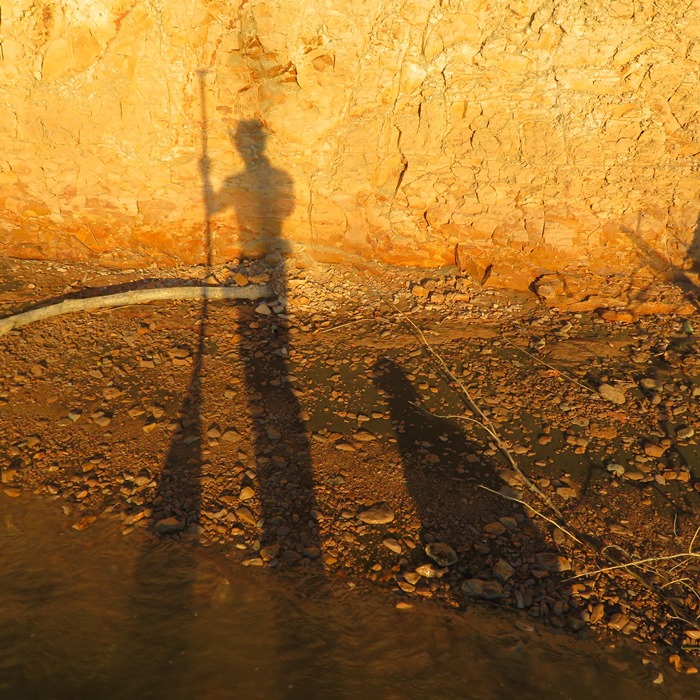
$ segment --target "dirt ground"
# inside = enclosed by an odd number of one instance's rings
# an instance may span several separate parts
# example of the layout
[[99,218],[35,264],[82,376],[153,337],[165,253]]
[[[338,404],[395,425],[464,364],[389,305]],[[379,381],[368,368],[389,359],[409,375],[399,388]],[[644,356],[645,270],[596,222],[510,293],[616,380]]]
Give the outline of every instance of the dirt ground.
[[[0,337],[0,473],[4,494],[21,499],[27,491],[60,501],[74,529],[88,528],[98,518],[120,518],[125,536],[140,528],[216,550],[245,566],[314,569],[357,586],[378,586],[395,591],[397,606],[409,606],[418,595],[460,608],[480,601],[521,609],[524,615],[578,634],[592,629],[629,636],[685,673],[697,672],[694,647],[700,637],[700,566],[693,549],[700,522],[700,356],[695,329],[700,330],[700,314],[634,316],[621,310],[571,313],[548,308],[535,294],[484,289],[453,271],[252,262],[219,267],[115,272],[84,265],[5,260],[0,261],[0,317],[54,300],[153,286],[202,283],[222,285],[273,284],[276,297],[252,302],[162,302],[73,314],[34,323]],[[626,569],[620,565],[642,559],[651,560]]]

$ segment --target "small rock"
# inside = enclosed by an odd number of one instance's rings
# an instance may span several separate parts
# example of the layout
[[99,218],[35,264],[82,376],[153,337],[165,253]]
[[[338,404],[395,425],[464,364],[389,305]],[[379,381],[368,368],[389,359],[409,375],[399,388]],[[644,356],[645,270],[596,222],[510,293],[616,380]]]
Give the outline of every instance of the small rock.
[[589,621],[592,624],[599,622],[603,617],[605,613],[605,609],[603,603],[598,603],[593,606],[590,616]]
[[105,427],[109,425],[111,421],[111,417],[102,411],[99,411],[92,414],[91,417],[94,423],[101,427]]
[[489,581],[478,579],[467,579],[462,584],[462,590],[465,595],[489,600],[504,597],[504,591],[501,583],[494,581]]
[[448,544],[438,542],[428,544],[425,548],[425,552],[439,567],[447,567],[457,562],[458,558],[456,552]]
[[116,399],[123,395],[123,392],[115,387],[108,387],[103,390],[103,397],[108,400]]
[[504,534],[506,531],[506,527],[502,523],[498,522],[487,523],[483,528],[483,531],[489,534],[498,536]]
[[358,514],[358,519],[365,523],[375,525],[385,524],[393,521],[395,516],[392,508],[385,502],[380,502],[374,504],[368,509]]
[[437,568],[432,564],[424,564],[416,567],[415,572],[421,576],[427,578],[439,578],[447,572],[447,568]]
[[5,488],[3,491],[5,495],[11,498],[18,498],[21,494],[21,490],[18,488]]
[[257,521],[255,516],[250,509],[244,506],[242,506],[234,510],[236,515],[240,520],[249,524],[255,525]]
[[348,442],[340,441],[335,443],[334,448],[340,451],[351,452],[356,452],[356,448]]
[[612,462],[606,465],[606,469],[612,474],[617,477],[620,477],[625,474],[625,469],[622,465]]
[[265,303],[261,303],[255,308],[255,312],[262,315],[268,316],[272,314],[272,312],[269,306]]
[[539,565],[547,572],[562,572],[571,570],[571,564],[569,560],[559,554],[553,553],[540,553],[536,555],[536,559]]
[[10,468],[0,471],[0,483],[11,483],[16,477],[19,472],[15,469]]
[[513,576],[515,570],[508,562],[501,558],[496,563],[493,567],[492,570],[493,575],[503,583]]
[[206,436],[212,439],[217,439],[222,436],[222,432],[217,424],[212,424],[206,432]]
[[169,517],[158,521],[154,527],[156,534],[161,535],[165,535],[177,533],[183,531],[185,527],[184,523],[174,517]]
[[683,440],[691,438],[696,434],[693,428],[688,426],[684,426],[677,429],[676,434],[678,438]]
[[613,403],[620,405],[624,404],[626,400],[625,394],[620,390],[607,383],[603,383],[598,388],[599,394],[605,399]]
[[629,622],[629,617],[621,613],[615,613],[611,618],[608,623],[608,627],[617,631],[621,631]]
[[392,538],[387,538],[383,540],[382,544],[386,547],[391,551],[397,554],[402,554],[402,548],[400,544],[396,539]]
[[665,452],[665,448],[661,446],[651,442],[647,442],[644,446],[644,453],[648,456],[655,458],[661,457]]
[[255,493],[251,487],[247,486],[241,490],[239,498],[242,500],[248,500],[254,497]]

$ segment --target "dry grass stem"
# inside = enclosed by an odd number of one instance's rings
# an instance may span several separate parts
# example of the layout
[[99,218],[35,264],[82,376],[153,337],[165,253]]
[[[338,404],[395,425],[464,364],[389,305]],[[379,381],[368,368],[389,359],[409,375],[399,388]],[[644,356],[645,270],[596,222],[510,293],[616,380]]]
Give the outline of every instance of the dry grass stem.
[[479,485],[479,487],[509,501],[516,502],[528,508],[534,513],[557,528],[570,538],[583,546],[584,544],[581,540],[560,524],[545,515],[531,506],[530,504],[523,500],[502,494],[484,485]]
[[591,387],[584,384],[573,376],[569,374],[565,371],[551,365],[513,342],[504,336],[501,336],[504,341],[511,346],[529,357],[540,364],[556,372],[566,379],[582,388],[588,392],[597,395],[597,392]]

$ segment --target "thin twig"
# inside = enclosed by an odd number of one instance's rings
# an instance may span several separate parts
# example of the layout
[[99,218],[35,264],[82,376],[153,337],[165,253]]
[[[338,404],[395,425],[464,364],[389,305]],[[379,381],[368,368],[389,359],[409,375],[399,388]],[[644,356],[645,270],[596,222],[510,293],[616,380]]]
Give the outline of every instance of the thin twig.
[[652,557],[631,561],[627,563],[602,568],[582,573],[569,578],[567,581],[587,576],[591,576],[600,573],[604,573],[615,570],[624,569],[634,566],[664,561],[674,560],[684,558],[700,558],[700,553],[693,553],[683,552],[675,554]]
[[588,392],[598,395],[597,392],[591,387],[584,384],[573,376],[564,371],[549,364],[523,348],[514,343],[504,336],[501,336],[505,342],[537,362],[561,375]]
[[488,432],[492,437],[512,468],[518,473],[527,487],[541,498],[557,517],[564,520],[562,513],[540,489],[525,475],[500,437],[494,425],[474,400],[464,384],[450,369],[442,357],[432,346],[420,327],[394,304],[389,302],[392,307],[416,332],[432,357],[437,361],[443,370],[465,397],[471,410],[482,419],[484,427],[488,426]]
[[318,333],[323,333],[336,330],[352,325],[365,322],[372,321],[380,321],[389,322],[389,319],[382,317],[366,317],[354,320],[329,327],[323,328],[318,329],[313,332]]
[[525,501],[514,497],[503,494],[483,485],[479,485],[479,487],[509,501],[513,501],[525,506],[534,512],[535,514],[559,529],[566,535],[583,546],[584,543],[560,524],[538,511]]

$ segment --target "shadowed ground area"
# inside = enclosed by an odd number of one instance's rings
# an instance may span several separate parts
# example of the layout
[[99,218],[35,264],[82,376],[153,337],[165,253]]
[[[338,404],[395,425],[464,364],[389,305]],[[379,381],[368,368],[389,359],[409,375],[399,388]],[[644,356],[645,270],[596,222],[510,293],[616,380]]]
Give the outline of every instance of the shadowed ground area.
[[[209,333],[203,344],[198,426],[182,416],[182,398],[192,379],[198,304],[185,302],[125,308],[41,321],[4,336],[0,423],[2,490],[13,499],[34,491],[61,504],[70,527],[82,533],[100,519],[117,520],[125,538],[146,536],[161,515],[153,506],[172,445],[197,444],[201,461],[196,528],[165,538],[179,547],[205,547],[235,565],[302,573],[321,568],[326,580],[389,591],[401,605],[427,598],[464,610],[484,600],[521,611],[521,615],[576,634],[587,629],[624,635],[665,651],[688,646],[698,603],[692,583],[694,561],[684,561],[674,573],[664,566],[570,578],[618,562],[687,552],[698,524],[700,359],[695,338],[696,316],[645,316],[629,321],[607,321],[596,313],[560,313],[547,308],[535,296],[480,289],[451,271],[338,268],[287,262],[288,305],[270,302],[266,312],[254,303],[209,305]],[[57,295],[73,277],[91,287],[129,282],[126,276],[83,267],[7,262],[3,309]],[[461,391],[425,348],[426,340],[483,409],[521,469],[561,513],[578,543],[552,524],[552,513],[507,464],[496,443],[466,406]],[[172,270],[172,276],[196,279],[210,273],[224,285],[266,281],[275,272],[261,261],[209,270]],[[258,395],[252,393],[246,369],[251,343],[259,361]],[[437,563],[428,550],[435,543],[449,544],[457,558],[451,564]],[[281,327],[290,339],[283,372],[269,370],[277,366]],[[293,461],[308,450],[312,467],[299,472]],[[685,650],[680,668],[693,666],[692,651]],[[511,498],[519,498],[550,518],[545,519]],[[425,335],[421,339],[402,314],[409,316]],[[275,427],[289,422],[288,439]]]

